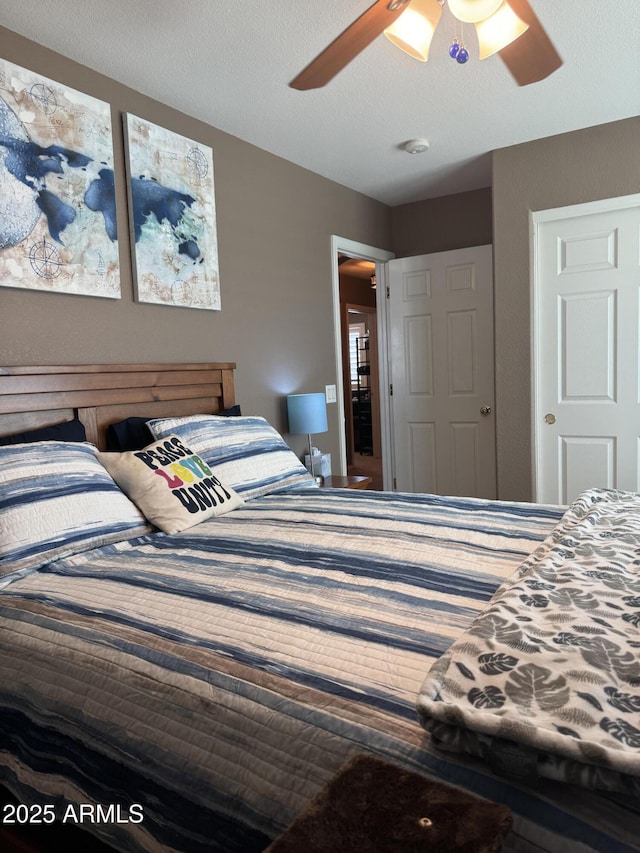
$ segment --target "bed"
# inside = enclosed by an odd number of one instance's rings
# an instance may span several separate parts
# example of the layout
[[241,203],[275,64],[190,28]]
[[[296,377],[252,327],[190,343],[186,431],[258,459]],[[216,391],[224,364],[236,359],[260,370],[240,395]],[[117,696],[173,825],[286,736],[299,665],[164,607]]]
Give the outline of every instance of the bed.
[[[509,806],[515,821],[504,850],[625,853],[640,850],[640,819],[637,797],[619,792],[600,792],[553,780],[538,784],[504,778],[480,759],[439,749],[417,719],[416,702],[427,673],[484,612],[497,589],[551,538],[565,511],[551,506],[420,495],[317,488],[259,417],[221,418],[235,404],[233,364],[30,367],[0,369],[0,436],[76,420],[83,425],[87,442],[21,443],[0,450],[9,463],[0,500],[0,531],[16,531],[23,508],[80,500],[91,518],[44,545],[36,514],[34,541],[0,550],[0,782],[28,808],[67,817],[121,851],[262,851],[354,754],[370,754]],[[189,483],[183,448],[187,445],[240,501],[231,509],[170,534],[149,525],[112,480],[90,445],[104,448],[108,426],[131,417],[149,418],[168,459],[151,454],[144,463],[153,470],[166,462]],[[202,511],[212,511],[212,490],[198,493]]]

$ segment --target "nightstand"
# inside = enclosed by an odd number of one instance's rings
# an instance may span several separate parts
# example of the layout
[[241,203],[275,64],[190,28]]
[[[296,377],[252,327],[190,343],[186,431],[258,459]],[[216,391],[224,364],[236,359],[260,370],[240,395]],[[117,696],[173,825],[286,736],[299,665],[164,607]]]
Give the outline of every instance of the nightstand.
[[372,482],[372,477],[366,476],[345,476],[335,475],[324,478],[321,488],[337,488],[358,489],[362,490],[367,489]]

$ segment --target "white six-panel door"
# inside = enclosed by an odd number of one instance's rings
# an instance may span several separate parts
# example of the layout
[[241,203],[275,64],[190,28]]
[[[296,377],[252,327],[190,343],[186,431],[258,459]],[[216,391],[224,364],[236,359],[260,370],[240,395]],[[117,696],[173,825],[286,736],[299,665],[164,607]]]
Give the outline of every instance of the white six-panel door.
[[405,491],[495,498],[496,489],[494,404],[492,246],[483,246],[390,261],[388,265],[389,286],[390,372],[393,388],[392,413],[395,489]]
[[639,490],[640,398],[639,378],[640,196],[534,214],[534,243],[535,261],[534,284],[534,450],[536,461],[536,500],[566,505],[584,489],[595,486]]

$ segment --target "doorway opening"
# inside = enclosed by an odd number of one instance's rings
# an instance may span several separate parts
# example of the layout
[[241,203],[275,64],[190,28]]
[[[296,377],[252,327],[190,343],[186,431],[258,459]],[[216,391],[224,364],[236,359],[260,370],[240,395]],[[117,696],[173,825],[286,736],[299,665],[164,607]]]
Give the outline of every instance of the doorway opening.
[[378,356],[376,264],[371,260],[352,258],[343,253],[338,253],[338,262],[343,362],[343,398],[345,415],[344,424],[347,460],[347,474],[369,476],[372,480],[371,489],[383,489],[383,483]]
[[[394,257],[394,253],[332,234],[331,240],[334,340],[337,370],[336,374],[338,419],[340,426],[338,459],[333,472],[341,475],[361,473],[355,468],[376,467],[373,488],[390,488],[393,481],[389,387],[389,367],[387,333],[387,298],[381,298],[381,294],[386,294],[387,262]],[[373,333],[376,352],[374,375],[369,374],[369,384],[372,391],[378,391],[374,396],[378,410],[376,425],[380,443],[380,456],[353,454],[353,443],[350,458],[347,449],[347,441],[352,432],[353,404],[349,352],[349,306],[365,316],[369,334],[369,347],[371,347]],[[360,290],[341,301],[340,271],[347,261],[368,263],[368,267],[353,278],[361,280]],[[376,275],[376,282],[371,282],[371,274]],[[362,471],[363,476],[374,476],[368,472]],[[366,298],[357,293],[367,293]],[[376,290],[370,286],[376,283]]]

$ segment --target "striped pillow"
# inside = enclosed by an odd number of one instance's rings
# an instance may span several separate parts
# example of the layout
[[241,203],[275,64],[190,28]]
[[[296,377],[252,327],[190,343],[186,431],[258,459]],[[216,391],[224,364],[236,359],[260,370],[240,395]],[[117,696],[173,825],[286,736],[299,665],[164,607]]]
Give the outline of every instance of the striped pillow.
[[138,509],[121,491],[96,457],[97,449],[89,443],[49,441],[0,447],[0,580],[16,572],[23,574],[53,560],[106,544],[131,538],[152,530]]
[[312,477],[276,430],[262,417],[254,416],[228,417],[196,415],[190,417],[159,419],[148,421],[148,427],[156,438],[163,438],[174,433],[209,465],[223,481],[231,486],[243,499],[248,500],[267,494],[316,485]]

